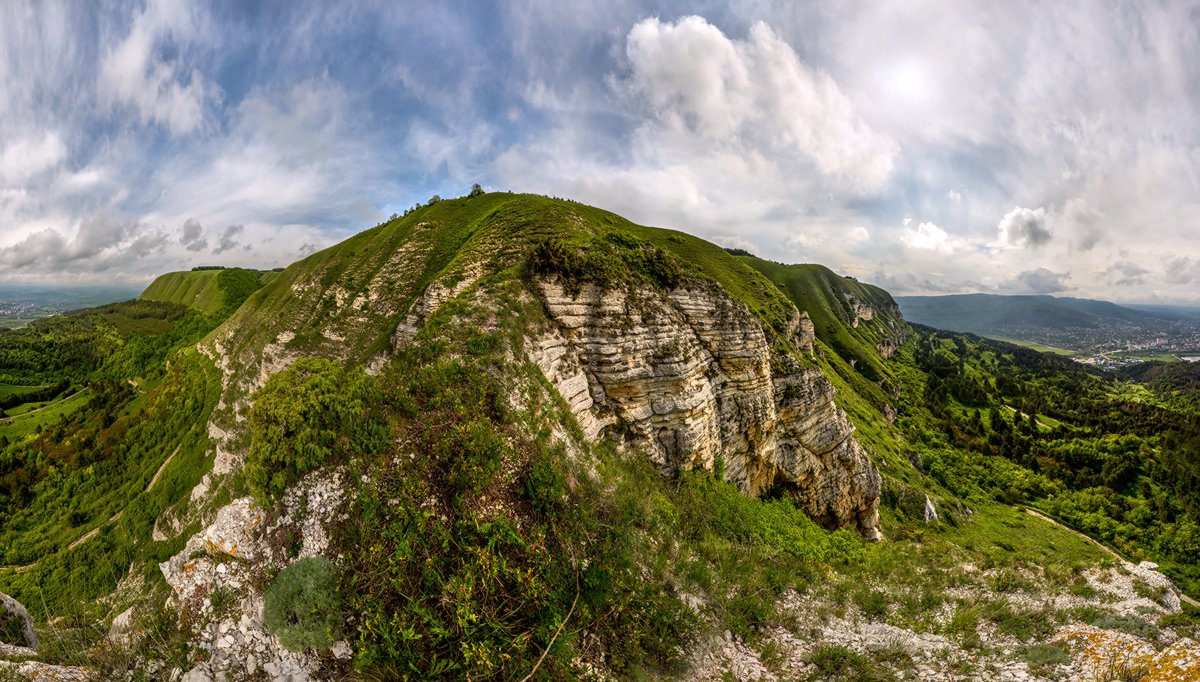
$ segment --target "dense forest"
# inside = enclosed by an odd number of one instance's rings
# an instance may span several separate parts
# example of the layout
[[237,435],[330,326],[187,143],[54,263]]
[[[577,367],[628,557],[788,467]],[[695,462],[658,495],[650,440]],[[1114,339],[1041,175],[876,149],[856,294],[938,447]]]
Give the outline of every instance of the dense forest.
[[1129,558],[1153,558],[1186,588],[1195,591],[1200,585],[1200,477],[1200,397],[1195,392],[1196,367],[1189,363],[1147,364],[1135,376],[1106,374],[1057,356],[968,335],[956,334],[913,325],[915,337],[897,356],[905,387],[898,425],[920,448],[921,467],[932,477],[963,500],[989,497],[1003,502],[1031,504],[1110,545]]

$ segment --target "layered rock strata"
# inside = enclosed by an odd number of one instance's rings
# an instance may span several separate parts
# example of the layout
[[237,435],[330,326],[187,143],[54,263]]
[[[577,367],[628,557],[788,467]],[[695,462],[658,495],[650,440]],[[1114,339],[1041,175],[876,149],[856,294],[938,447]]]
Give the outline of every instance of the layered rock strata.
[[[607,433],[644,452],[664,471],[723,468],[724,476],[752,495],[779,484],[794,489],[810,517],[829,527],[855,527],[868,538],[876,538],[877,511],[881,480],[878,471],[854,436],[854,427],[834,401],[834,387],[820,371],[773,350],[761,325],[746,309],[715,286],[686,286],[667,292],[645,287],[604,291],[588,285],[573,297],[552,281],[538,284],[553,328],[530,343],[533,357],[561,394],[590,439]],[[812,348],[811,323],[798,315],[791,327],[798,347]]]

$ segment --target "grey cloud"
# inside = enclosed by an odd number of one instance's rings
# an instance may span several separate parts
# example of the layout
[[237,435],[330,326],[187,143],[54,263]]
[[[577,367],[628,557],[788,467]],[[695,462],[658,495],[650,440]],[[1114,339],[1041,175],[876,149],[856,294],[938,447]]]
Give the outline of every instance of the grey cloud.
[[179,241],[189,252],[197,252],[207,249],[208,245],[208,241],[204,234],[202,225],[198,221],[193,218],[189,218],[184,222],[181,235]]
[[1200,262],[1187,256],[1178,256],[1169,259],[1164,263],[1165,278],[1168,283],[1180,285],[1189,284],[1200,281]]
[[23,270],[51,260],[61,256],[65,252],[66,246],[65,241],[58,231],[47,229],[29,235],[23,240],[13,245],[0,250],[0,254],[11,270]]
[[932,280],[927,277],[922,277],[912,272],[887,272],[882,266],[869,277],[869,282],[890,292],[900,295],[908,293],[916,294],[937,293],[959,293],[979,291],[986,288],[980,282],[966,281],[949,282]]
[[1130,261],[1117,261],[1103,271],[1101,275],[1108,283],[1120,286],[1139,285],[1145,283],[1144,276],[1151,271]]
[[1062,292],[1071,288],[1065,283],[1070,276],[1069,272],[1057,273],[1045,268],[1038,268],[1022,272],[1002,288],[1007,288],[1019,293],[1040,294],[1048,294]]
[[298,251],[301,256],[307,256],[312,254],[319,250],[315,244],[311,243],[305,243],[299,247]]
[[1038,248],[1046,244],[1052,239],[1052,235],[1046,226],[1046,216],[1044,208],[1031,209],[1018,206],[1004,216],[1001,220],[998,227],[1001,242],[1008,245],[1030,248]]
[[244,232],[244,225],[230,225],[222,233],[217,246],[212,252],[215,255],[230,251],[242,245],[236,238]]
[[47,229],[35,232],[14,244],[0,249],[0,260],[6,272],[62,275],[83,272],[98,272],[127,265],[163,251],[169,241],[167,234],[138,222],[129,223],[116,221],[106,217],[92,215],[81,219],[74,236],[69,240],[57,229]]
[[168,242],[168,238],[166,234],[160,230],[155,230],[139,236],[128,245],[128,251],[138,258],[161,252]]

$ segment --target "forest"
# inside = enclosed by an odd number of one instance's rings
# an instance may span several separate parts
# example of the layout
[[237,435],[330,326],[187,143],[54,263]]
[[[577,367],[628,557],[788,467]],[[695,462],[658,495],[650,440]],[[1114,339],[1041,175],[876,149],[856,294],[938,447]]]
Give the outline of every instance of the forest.
[[1200,589],[1200,499],[1194,494],[1200,484],[1200,394],[1196,393],[1195,368],[1191,363],[1146,364],[1136,376],[1106,374],[1060,357],[978,337],[913,325],[915,337],[897,356],[906,391],[897,424],[920,448],[921,468],[955,495],[966,500],[989,498],[1009,504],[1031,505],[1104,542],[1131,560],[1153,559],[1187,591]]

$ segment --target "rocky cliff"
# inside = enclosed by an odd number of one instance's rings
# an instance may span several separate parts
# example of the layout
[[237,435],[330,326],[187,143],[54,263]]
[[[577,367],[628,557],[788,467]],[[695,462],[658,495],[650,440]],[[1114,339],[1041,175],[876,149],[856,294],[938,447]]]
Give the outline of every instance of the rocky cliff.
[[[811,517],[830,527],[854,527],[871,539],[877,538],[877,511],[881,480],[877,469],[853,436],[854,427],[834,402],[834,388],[820,371],[771,348],[760,322],[717,287],[690,286],[663,293],[647,287],[605,292],[588,285],[575,297],[556,284],[541,280],[539,287],[552,327],[530,343],[540,368],[563,396],[590,438],[608,434],[645,453],[664,471],[699,468],[713,471],[723,464],[724,476],[752,495],[779,484],[794,491]],[[798,312],[788,326],[798,347],[812,348],[812,325]]]

